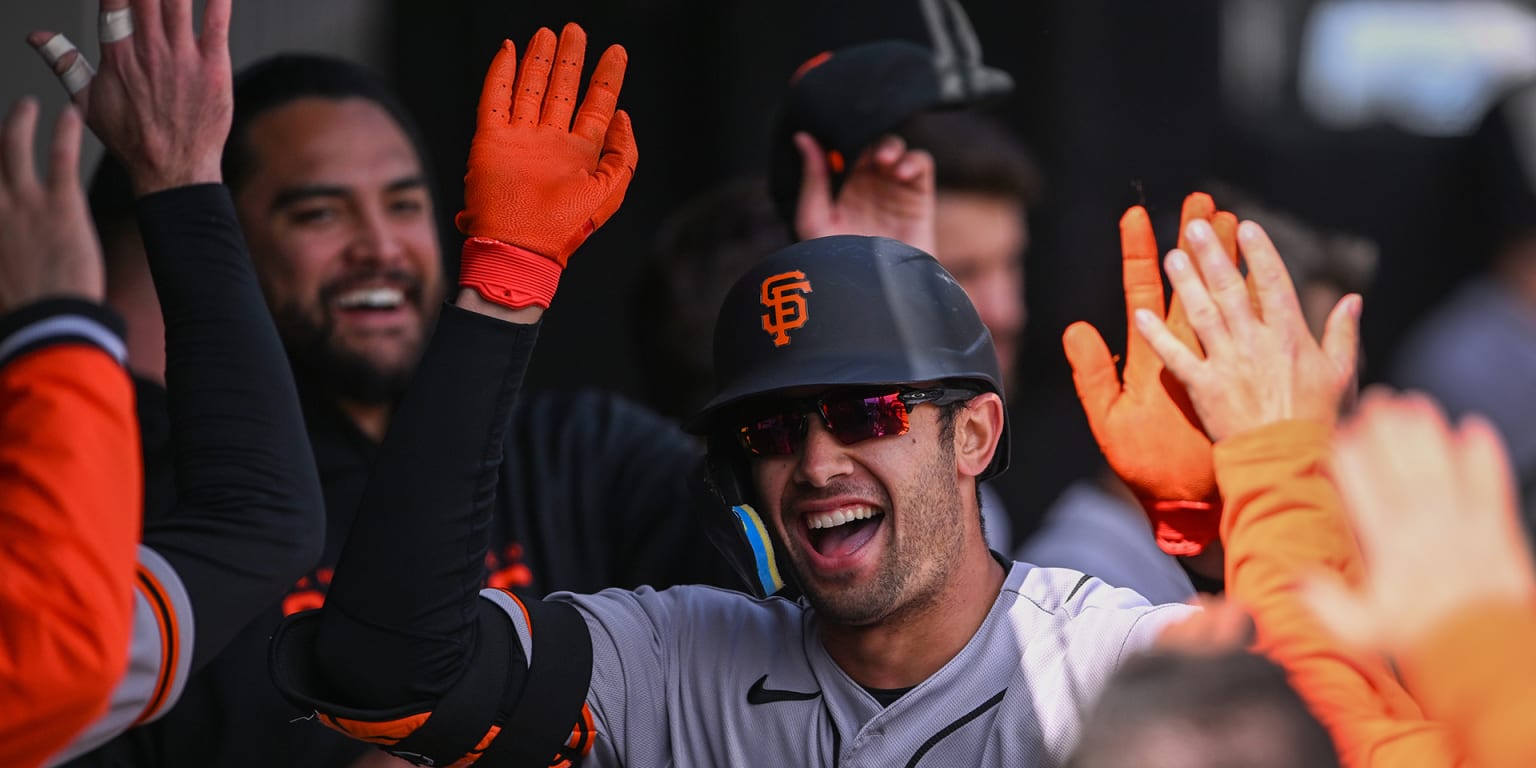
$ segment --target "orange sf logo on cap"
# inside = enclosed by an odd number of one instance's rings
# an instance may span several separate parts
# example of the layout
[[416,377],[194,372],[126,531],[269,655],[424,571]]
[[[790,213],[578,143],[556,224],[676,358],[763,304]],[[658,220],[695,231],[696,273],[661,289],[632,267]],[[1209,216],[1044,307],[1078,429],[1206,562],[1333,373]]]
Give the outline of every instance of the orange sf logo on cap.
[[790,344],[789,331],[803,327],[808,320],[808,306],[804,295],[812,292],[811,285],[802,271],[791,271],[770,276],[763,281],[761,288],[761,303],[769,310],[762,315],[762,327],[773,339],[776,348]]

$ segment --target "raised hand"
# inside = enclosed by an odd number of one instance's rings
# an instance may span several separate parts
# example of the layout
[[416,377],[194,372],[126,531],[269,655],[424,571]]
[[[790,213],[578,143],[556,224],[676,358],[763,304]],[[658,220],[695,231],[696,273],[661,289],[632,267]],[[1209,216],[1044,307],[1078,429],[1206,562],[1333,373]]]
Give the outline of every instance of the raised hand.
[[1313,338],[1302,315],[1294,286],[1272,242],[1257,224],[1244,221],[1238,228],[1238,248],[1249,270],[1253,293],[1221,245],[1215,231],[1205,221],[1193,221],[1185,229],[1192,253],[1177,248],[1166,258],[1166,271],[1206,357],[1202,357],[1175,336],[1163,319],[1145,307],[1134,311],[1137,329],[1184,388],[1202,427],[1213,442],[1281,420],[1307,420],[1332,425],[1354,378],[1361,298],[1353,293],[1340,300],[1328,318],[1321,346]]
[[177,186],[221,181],[220,160],[232,117],[232,79],[228,43],[231,0],[207,0],[200,33],[195,37],[192,0],[102,0],[100,7],[101,55],[100,71],[91,76],[81,53],[61,35],[46,31],[32,32],[27,39],[59,75],[91,128],[111,152],[123,161],[138,196]]
[[82,126],[78,110],[67,106],[57,121],[49,154],[49,178],[45,181],[39,178],[34,167],[34,136],[40,108],[35,100],[27,97],[14,105],[0,130],[0,314],[44,298],[69,296],[100,302],[105,292],[101,250],[88,213],[85,196],[77,179]]
[[903,139],[893,135],[882,138],[862,153],[836,197],[832,193],[826,154],[810,134],[801,132],[793,137],[803,161],[802,181],[796,213],[796,233],[802,240],[841,234],[875,235],[899,240],[933,255],[936,245],[936,200],[934,160],[927,151],[907,148]]
[[530,42],[519,69],[513,44],[506,40],[493,59],[484,82],[465,180],[465,206],[455,223],[471,239],[464,249],[460,281],[485,299],[511,308],[547,307],[570,255],[620,207],[639,155],[627,112],[615,109],[628,59],[624,48],[613,44],[601,56],[579,110],[575,108],[586,47],[586,34],[576,24],[566,24],[557,43],[552,31],[542,27]]
[[1334,475],[1361,547],[1368,576],[1355,592],[1335,579],[1314,581],[1307,596],[1318,617],[1338,636],[1352,645],[1395,653],[1410,649],[1471,605],[1495,601],[1530,607],[1536,597],[1536,571],[1517,514],[1517,494],[1505,448],[1491,425],[1475,415],[1453,428],[1433,402],[1418,394],[1397,395],[1376,389],[1366,394],[1356,417],[1335,436]]
[[[1127,333],[1128,346],[1123,382],[1117,373],[1115,361],[1098,330],[1085,321],[1069,325],[1062,340],[1091,429],[1108,463],[1139,499],[1152,521],[1158,545],[1170,555],[1196,555],[1217,538],[1220,510],[1211,455],[1211,440],[1205,435],[1180,383],[1164,373],[1163,364],[1133,326]],[[1133,325],[1136,312],[1143,309],[1163,318],[1164,296],[1158,265],[1158,247],[1146,210],[1136,205],[1121,218],[1122,267],[1128,325]],[[1210,196],[1195,192],[1183,202],[1180,247],[1186,247],[1182,232],[1193,220],[1209,221],[1220,234],[1226,252],[1235,255],[1236,218],[1231,213],[1217,211]],[[1176,295],[1165,322],[1175,337],[1198,354],[1199,345]]]

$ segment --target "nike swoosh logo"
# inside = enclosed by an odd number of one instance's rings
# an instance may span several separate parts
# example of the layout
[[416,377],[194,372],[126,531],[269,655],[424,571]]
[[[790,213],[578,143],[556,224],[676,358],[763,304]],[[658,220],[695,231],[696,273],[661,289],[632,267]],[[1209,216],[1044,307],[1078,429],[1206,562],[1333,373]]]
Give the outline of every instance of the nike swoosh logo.
[[755,705],[787,701],[800,701],[813,700],[821,696],[821,691],[809,692],[803,692],[784,690],[770,689],[763,687],[767,679],[766,673],[750,687],[747,693],[748,704]]

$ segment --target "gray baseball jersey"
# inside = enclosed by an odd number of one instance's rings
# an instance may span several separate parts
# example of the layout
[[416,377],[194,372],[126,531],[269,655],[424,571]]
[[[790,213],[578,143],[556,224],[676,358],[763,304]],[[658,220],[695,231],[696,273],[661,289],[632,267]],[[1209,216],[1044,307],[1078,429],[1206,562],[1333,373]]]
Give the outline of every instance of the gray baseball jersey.
[[[804,604],[777,598],[757,600],[738,593],[704,587],[552,595],[577,606],[591,631],[593,668],[586,701],[594,738],[584,766],[880,766],[1047,766],[1060,764],[1074,746],[1081,718],[1106,680],[1130,653],[1146,648],[1164,626],[1198,609],[1180,604],[1153,606],[1136,594],[1073,571],[1014,563],[986,620],[958,657],[886,708],[838,667],[820,643],[816,613]],[[509,614],[530,662],[533,648],[525,613],[506,592],[487,590],[481,594]]]

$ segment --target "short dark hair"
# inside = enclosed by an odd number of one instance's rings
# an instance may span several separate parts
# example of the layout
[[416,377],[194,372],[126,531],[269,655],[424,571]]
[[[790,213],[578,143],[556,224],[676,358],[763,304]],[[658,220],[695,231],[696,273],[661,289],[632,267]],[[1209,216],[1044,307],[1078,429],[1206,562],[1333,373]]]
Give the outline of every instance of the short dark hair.
[[907,120],[898,131],[910,146],[928,151],[934,157],[937,188],[941,191],[968,192],[1016,200],[1025,209],[1037,203],[1043,191],[1043,181],[1037,165],[1027,148],[1000,122],[974,110],[951,110],[921,113]]
[[1190,765],[1230,768],[1328,768],[1340,765],[1332,739],[1289,684],[1283,670],[1266,658],[1243,652],[1210,655],[1158,652],[1133,657],[1111,678],[1084,723],[1081,738],[1067,768],[1127,768],[1144,764],[1149,741],[1164,735],[1187,744],[1190,739],[1198,741],[1190,750],[1208,759]]
[[236,75],[234,83],[234,109],[230,133],[223,152],[222,169],[225,183],[237,194],[250,177],[255,159],[248,144],[248,136],[252,123],[265,113],[304,98],[339,100],[357,98],[372,102],[380,107],[399,125],[410,141],[427,178],[431,178],[420,130],[397,96],[381,77],[361,65],[335,57],[310,53],[288,53],[263,59],[247,67]]
[[792,242],[776,213],[763,179],[740,179],[726,182],[685,203],[662,223],[650,256],[641,269],[631,300],[631,329],[648,405],[681,422],[695,415],[713,393],[712,337],[718,308],[737,279],[760,260]]

